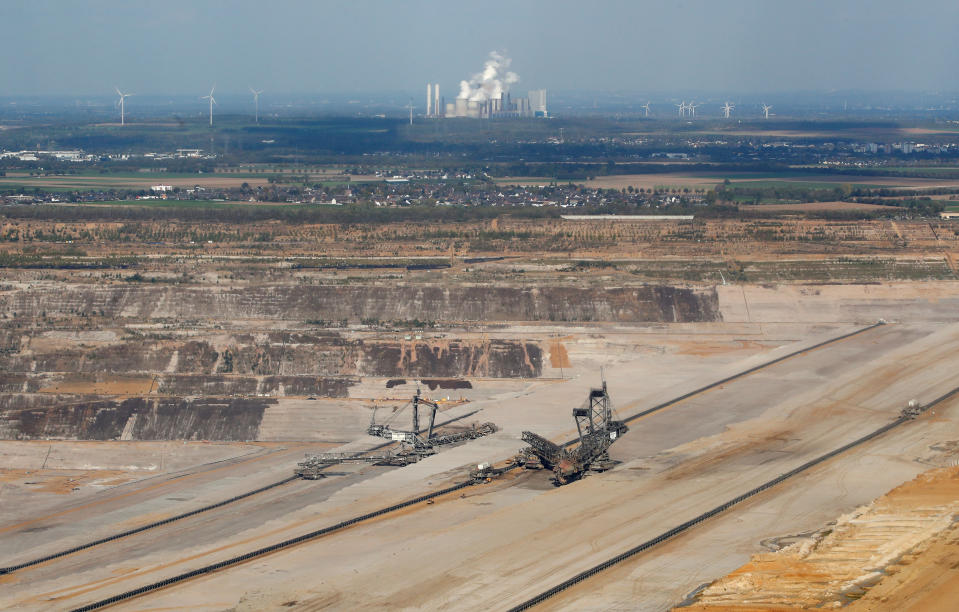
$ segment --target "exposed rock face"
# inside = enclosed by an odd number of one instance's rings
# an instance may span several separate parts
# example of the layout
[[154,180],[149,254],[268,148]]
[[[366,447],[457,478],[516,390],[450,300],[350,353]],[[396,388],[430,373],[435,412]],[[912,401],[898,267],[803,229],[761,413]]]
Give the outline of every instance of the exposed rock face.
[[156,398],[105,399],[83,399],[53,406],[43,405],[56,397],[20,397],[18,403],[33,404],[29,407],[0,409],[0,436],[9,439],[38,439],[49,438],[106,440],[115,439],[150,440],[182,439],[191,440],[255,440],[265,407],[276,401],[262,398],[202,399]]
[[542,371],[542,350],[537,343],[530,342],[494,340],[483,344],[473,344],[461,342],[450,342],[442,346],[425,344],[373,343],[364,345],[361,366],[365,374],[377,376],[408,376],[420,378],[435,377],[479,376],[501,378],[530,378],[540,376]]
[[274,395],[278,396],[291,395],[309,395],[338,398],[348,396],[349,387],[359,381],[356,377],[271,376],[258,377],[240,376],[229,377],[206,375],[164,375],[158,379],[158,388],[160,393],[174,395]]
[[8,285],[0,295],[0,411],[0,438],[255,440],[265,406],[275,397],[346,397],[363,376],[422,380],[431,389],[471,388],[469,378],[535,378],[543,375],[544,350],[539,340],[458,338],[436,333],[422,339],[391,332],[362,331],[282,330],[282,320],[301,328],[308,321],[393,322],[400,330],[410,321],[463,322],[565,321],[656,322],[719,321],[716,291],[652,286],[589,289],[573,287],[390,285],[283,285],[233,289],[198,286],[38,284],[29,287]]
[[[458,340],[381,340],[347,339],[335,334],[320,336],[293,334],[300,343],[289,342],[286,334],[271,334],[258,337],[246,334],[201,340],[130,340],[106,346],[61,348],[48,345],[0,354],[0,389],[15,391],[36,390],[35,376],[45,373],[80,373],[90,380],[103,379],[105,374],[160,376],[159,383],[164,392],[194,393],[202,388],[211,393],[210,385],[221,384],[224,393],[267,392],[281,383],[307,387],[314,384],[301,379],[308,377],[402,376],[435,377],[489,376],[494,377],[538,377],[542,370],[542,350],[537,342],[518,340],[462,341]],[[328,381],[319,385],[339,389],[341,384]],[[263,385],[257,391],[257,376]]]
[[84,313],[120,319],[213,319],[356,320],[360,319],[458,321],[587,321],[690,322],[719,320],[719,312],[715,292],[663,286],[591,290],[575,287],[526,287],[356,286],[280,286],[237,289],[181,287],[109,286],[93,287],[74,285],[54,291],[42,289],[22,289],[0,295],[0,312],[45,313],[49,316],[67,316]]
[[177,355],[177,372],[199,372],[210,371],[219,356],[206,342],[161,343],[133,341],[125,343],[87,349],[71,348],[47,351],[37,351],[29,350],[0,356],[0,369],[10,372],[20,371],[47,372],[87,372],[91,373],[112,372],[116,373],[127,372],[158,373],[166,370],[175,351]]

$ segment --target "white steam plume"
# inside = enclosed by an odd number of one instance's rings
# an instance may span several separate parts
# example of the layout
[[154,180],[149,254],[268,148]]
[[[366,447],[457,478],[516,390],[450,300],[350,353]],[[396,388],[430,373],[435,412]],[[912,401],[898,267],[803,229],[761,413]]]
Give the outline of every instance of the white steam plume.
[[483,71],[473,75],[471,79],[461,81],[458,98],[480,102],[499,97],[508,90],[509,85],[519,82],[519,76],[515,73],[508,70],[512,60],[501,53],[493,51],[485,63]]

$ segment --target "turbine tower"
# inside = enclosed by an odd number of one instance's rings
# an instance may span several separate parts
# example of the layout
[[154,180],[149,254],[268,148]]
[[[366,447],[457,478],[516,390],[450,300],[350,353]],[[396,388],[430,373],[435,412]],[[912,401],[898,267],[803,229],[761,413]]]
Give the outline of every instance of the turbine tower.
[[767,119],[770,117],[770,111],[772,107],[771,105],[762,104],[762,106],[764,114],[764,118]]
[[650,103],[648,102],[644,105],[640,107],[645,110],[645,115],[643,116],[647,117],[649,116],[650,108]]
[[413,125],[413,111],[415,107],[412,103],[412,99],[410,99],[410,103],[404,108],[409,108],[409,121],[410,125]]
[[722,108],[724,114],[724,118],[729,119],[730,117],[731,109],[732,111],[735,107],[736,106],[732,105],[727,101]]
[[213,107],[216,102],[213,95],[215,88],[215,84],[211,89],[210,95],[201,97],[201,99],[209,99],[209,116],[210,114],[209,124],[212,128],[213,124]]
[[[249,88],[254,97],[255,111],[255,123],[258,124],[258,98],[259,94],[263,93],[263,90],[256,90],[249,86]],[[211,93],[212,96],[212,90]],[[212,115],[212,110],[211,113]]]
[[685,101],[681,101],[683,102],[679,105],[676,105],[679,110],[679,116],[681,117],[685,116],[686,111],[687,107]]
[[124,93],[119,90],[119,88],[115,87],[116,92],[120,96],[119,100],[119,104],[121,116],[121,126],[125,125],[125,107],[124,103],[125,97],[129,97],[135,94]]
[[695,111],[697,107],[693,102],[690,102],[687,106],[687,108],[692,118],[695,118]]

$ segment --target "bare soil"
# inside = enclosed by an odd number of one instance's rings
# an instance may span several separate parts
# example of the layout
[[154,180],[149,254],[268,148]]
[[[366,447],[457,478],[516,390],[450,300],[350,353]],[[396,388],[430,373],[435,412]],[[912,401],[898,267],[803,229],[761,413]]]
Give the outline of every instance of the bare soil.
[[706,588],[692,607],[676,609],[699,611],[836,607],[858,600],[850,610],[904,609],[929,610],[925,605],[959,593],[959,573],[954,569],[942,573],[941,568],[949,568],[959,556],[959,543],[954,518],[959,506],[959,467],[934,469],[896,488],[867,506],[842,517],[808,537],[802,537],[779,552],[757,555],[747,564]]

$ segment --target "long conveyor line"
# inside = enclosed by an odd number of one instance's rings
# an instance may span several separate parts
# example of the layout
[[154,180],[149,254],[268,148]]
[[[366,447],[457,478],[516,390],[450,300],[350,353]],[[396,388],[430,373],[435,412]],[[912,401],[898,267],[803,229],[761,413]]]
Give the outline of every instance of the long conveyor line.
[[117,533],[67,549],[11,566],[0,568],[0,575],[12,573],[21,569],[36,565],[90,548],[152,529],[212,510],[291,482],[298,477],[293,476],[215,503],[164,519],[146,524],[139,527]]
[[[298,479],[298,475],[287,478],[224,500],[183,513],[131,529],[114,534],[70,548],[7,567],[0,567],[0,575],[7,574],[88,549],[103,544],[140,533],[209,511],[213,510],[256,495]],[[375,446],[365,451],[357,452],[358,456],[390,446],[393,442],[386,442]],[[468,417],[478,412],[474,410],[466,414],[442,422],[437,426],[442,426]]]
[[[789,353],[741,371],[678,396],[624,418],[624,422],[628,423],[680,403],[690,398],[779,363],[807,352],[815,350],[866,332],[887,324],[883,321],[878,321],[877,323],[825,340],[810,346],[793,351]],[[580,438],[573,438],[558,445],[562,447],[568,447],[578,442]]]
[[362,522],[444,495],[475,484],[470,480],[387,507],[366,514],[351,518],[336,524],[311,532],[216,563],[209,565],[150,584],[77,608],[72,612],[82,612],[95,610],[196,577],[204,575],[311,540]]
[[[520,612],[529,609],[567,589],[621,562],[650,549],[690,529],[694,526],[718,515],[732,507],[773,487],[836,456],[865,443],[913,419],[902,415],[895,420],[852,442],[819,456],[716,507],[655,537],[586,570],[560,583],[524,602],[509,609],[509,612]],[[959,393],[959,386],[922,407],[923,412]]]
[[624,422],[630,422],[678,403],[704,392],[720,386],[799,355],[835,343],[871,330],[886,324],[883,320],[874,324],[839,336],[828,339],[808,347],[802,348],[739,372],[704,386],[632,415],[625,418]]
[[[127,599],[230,566],[297,544],[304,542],[371,518],[382,515],[473,484],[468,481],[441,491],[429,494],[340,523],[308,534],[225,561],[195,570],[100,601],[77,610],[94,610]],[[815,350],[876,328],[885,324],[882,320],[874,324],[849,332],[797,350],[729,376],[637,413],[626,418],[628,422],[667,408],[686,399],[809,351]],[[475,412],[452,419],[448,422],[459,420]],[[576,442],[573,438],[561,446],[567,446]]]

